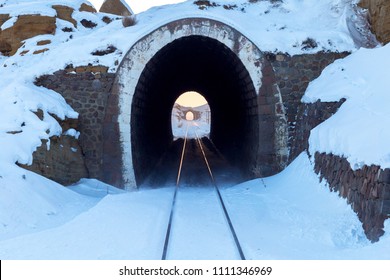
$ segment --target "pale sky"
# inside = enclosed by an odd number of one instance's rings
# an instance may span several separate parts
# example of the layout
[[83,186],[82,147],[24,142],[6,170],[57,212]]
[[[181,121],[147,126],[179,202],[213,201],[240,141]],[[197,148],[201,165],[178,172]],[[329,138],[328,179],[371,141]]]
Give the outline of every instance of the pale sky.
[[[150,7],[163,5],[167,4],[171,4],[176,3],[183,2],[186,0],[125,0],[129,6],[130,6],[134,13],[139,13],[146,10],[150,8]],[[95,7],[98,11],[104,1],[105,0],[89,0]]]

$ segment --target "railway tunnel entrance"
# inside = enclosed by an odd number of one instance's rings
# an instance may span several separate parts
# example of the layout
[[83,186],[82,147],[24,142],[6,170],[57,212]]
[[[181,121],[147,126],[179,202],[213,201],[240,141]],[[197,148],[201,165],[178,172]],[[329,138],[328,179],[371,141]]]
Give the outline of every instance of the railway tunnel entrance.
[[[208,102],[211,111],[210,140],[226,160],[241,171],[244,179],[273,174],[279,172],[287,158],[282,158],[287,146],[286,125],[281,97],[276,84],[272,68],[260,51],[244,36],[230,27],[219,22],[203,19],[185,19],[168,24],[156,30],[136,43],[129,51],[119,68],[107,108],[106,121],[111,122],[105,129],[103,167],[105,171],[106,181],[125,187],[138,186],[143,183],[170,148],[174,140],[172,132],[171,113],[176,99],[184,92],[193,91],[201,93]],[[119,131],[119,139],[114,138]],[[115,111],[115,105],[120,109]]]
[[208,102],[211,112],[210,138],[228,161],[243,170],[248,170],[250,165],[254,164],[256,152],[252,153],[247,147],[254,147],[258,141],[258,119],[257,114],[250,114],[251,109],[257,112],[256,92],[248,72],[236,55],[224,45],[216,40],[202,36],[188,36],[176,40],[162,48],[146,65],[141,75],[133,97],[131,122],[132,148],[134,169],[137,182],[142,183],[153,170],[155,164],[169,148],[173,140],[171,121],[171,113],[174,102],[183,92],[192,91],[201,92]]

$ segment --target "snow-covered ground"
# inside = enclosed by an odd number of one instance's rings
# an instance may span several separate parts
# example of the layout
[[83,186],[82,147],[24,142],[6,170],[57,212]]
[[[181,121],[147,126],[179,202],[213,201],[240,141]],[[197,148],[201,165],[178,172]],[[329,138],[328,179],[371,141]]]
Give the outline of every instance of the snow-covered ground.
[[[26,187],[30,192],[23,192],[25,201],[29,201],[29,209],[37,209],[33,212],[27,211],[19,205],[9,205],[6,214],[13,213],[18,220],[10,219],[0,234],[0,259],[157,259],[161,258],[174,189],[174,186],[157,189],[143,189],[130,193],[115,190],[94,180],[84,180],[79,184],[67,189],[40,180],[34,185]],[[247,259],[390,259],[390,237],[388,230],[379,243],[372,244],[366,239],[357,216],[345,202],[335,193],[330,193],[324,183],[320,183],[306,154],[302,154],[297,160],[279,175],[262,180],[258,179],[235,186],[222,188],[222,194],[244,252]],[[205,188],[192,188],[184,186],[182,192],[178,194],[177,210],[173,222],[173,235],[170,247],[171,257],[177,259],[232,259],[237,258],[232,241],[228,234],[216,204],[209,189]],[[7,226],[13,233],[6,230]],[[19,227],[19,233],[14,229]]]
[[[263,1],[253,4],[241,1],[213,1],[222,4],[238,5],[231,10],[218,6],[200,10],[191,0],[180,4],[154,8],[137,16],[137,25],[125,29],[119,19],[106,26],[100,19],[105,15],[74,11],[74,17],[78,20],[85,18],[99,23],[95,29],[88,29],[79,24],[71,36],[60,29],[74,26],[68,22],[58,19],[56,35],[40,36],[26,40],[25,47],[12,57],[0,57],[0,120],[0,259],[160,259],[173,188],[147,189],[127,193],[93,180],[83,180],[75,186],[67,188],[16,166],[14,162],[31,163],[32,153],[42,140],[62,133],[59,124],[49,113],[61,118],[78,116],[59,94],[48,89],[36,87],[33,83],[36,77],[62,69],[69,65],[104,64],[112,72],[116,72],[115,60],[119,61],[135,41],[164,23],[184,17],[210,17],[233,26],[248,37],[263,51],[279,51],[291,54],[310,53],[320,51],[353,51],[352,55],[329,66],[317,81],[312,82],[303,100],[309,102],[317,100],[330,101],[348,98],[337,114],[312,131],[310,139],[310,152],[330,152],[347,157],[353,167],[357,168],[363,164],[379,164],[383,167],[390,167],[389,123],[390,119],[388,86],[390,50],[389,45],[370,50],[358,49],[349,33],[347,23],[351,18],[353,0],[303,1],[299,0]],[[307,156],[303,154],[280,175],[262,180],[256,180],[227,188],[222,192],[247,258],[260,259],[390,259],[389,221],[386,222],[385,234],[378,243],[372,244],[365,238],[360,222],[345,201],[320,183]],[[10,13],[12,17],[33,12],[54,15],[53,4],[67,4],[78,8],[82,1],[1,1],[0,13]],[[33,56],[32,51],[40,49],[36,42],[50,38],[49,51]],[[93,51],[107,48],[110,44],[118,48],[114,53],[101,57],[90,55]],[[185,206],[198,198],[198,189],[183,196]],[[305,48],[301,43],[310,37],[318,43],[316,48]],[[45,113],[41,121],[33,112],[39,108]],[[225,246],[211,248],[223,256]],[[15,22],[14,17],[0,28],[7,28]],[[202,219],[194,212],[190,212],[194,219]],[[20,57],[20,52],[29,49],[29,53]],[[203,256],[200,248],[193,256]],[[199,229],[213,231],[209,223],[206,228]],[[213,210],[205,205],[202,211]]]

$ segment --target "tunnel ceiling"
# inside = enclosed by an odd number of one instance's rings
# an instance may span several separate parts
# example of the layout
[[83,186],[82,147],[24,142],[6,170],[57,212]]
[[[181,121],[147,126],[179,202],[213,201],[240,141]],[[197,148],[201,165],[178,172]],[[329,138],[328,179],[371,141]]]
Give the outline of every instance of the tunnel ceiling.
[[[131,115],[131,138],[133,163],[136,180],[138,185],[143,182],[163,154],[169,147],[173,139],[171,125],[171,113],[175,100],[183,93],[187,91],[196,91],[205,97],[209,104],[211,111],[211,129],[210,138],[225,157],[233,164],[238,166],[243,170],[248,169],[255,159],[253,151],[258,142],[258,116],[253,108],[257,106],[255,89],[249,74],[242,62],[231,50],[217,40],[202,36],[193,35],[174,40],[158,51],[146,65],[138,81],[132,102]],[[248,145],[252,147],[248,150]]]

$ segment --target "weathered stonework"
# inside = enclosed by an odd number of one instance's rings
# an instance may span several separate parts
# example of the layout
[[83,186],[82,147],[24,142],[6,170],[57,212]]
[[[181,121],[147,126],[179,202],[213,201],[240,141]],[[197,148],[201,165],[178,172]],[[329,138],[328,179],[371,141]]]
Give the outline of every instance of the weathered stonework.
[[291,150],[290,151],[290,162],[294,159],[302,152],[308,149],[308,140],[310,136],[310,131],[315,127],[329,118],[334,114],[335,114],[340,107],[345,101],[345,99],[343,99],[338,102],[322,102],[318,101],[314,103],[302,104],[298,104],[298,111],[296,117],[297,121],[296,122],[295,128],[290,135]]
[[[48,144],[48,140],[43,140],[41,145],[33,154],[33,161],[31,165],[26,165],[18,164],[22,167],[26,169],[37,173],[64,185],[69,185],[76,182],[81,178],[89,177],[88,170],[86,169],[83,152],[78,141],[75,137],[68,135],[67,132],[70,129],[78,130],[78,119],[68,119],[62,120],[58,119],[53,115],[62,127],[62,135],[51,137]],[[43,112],[38,109],[37,116],[41,119],[43,119]]]
[[290,56],[285,54],[274,54],[268,53],[267,57],[271,62],[282,97],[288,124],[288,131],[289,163],[293,160],[303,151],[307,148],[307,142],[310,130],[334,114],[340,105],[338,102],[330,103],[317,102],[313,104],[303,104],[301,100],[307,88],[308,84],[319,76],[324,68],[338,59],[346,57],[349,53],[339,53],[319,52],[321,53]]
[[50,138],[50,149],[47,148],[47,141],[42,141],[42,145],[32,154],[34,159],[32,165],[19,165],[28,170],[32,171],[66,186],[74,183],[78,181],[82,178],[88,178],[89,176],[88,171],[85,166],[81,147],[80,147],[78,142],[74,137],[64,135]]
[[[69,67],[65,70],[56,72],[52,75],[46,75],[41,77],[36,80],[36,85],[45,87],[54,90],[62,95],[70,106],[79,113],[79,124],[77,130],[81,132],[79,140],[83,154],[83,158],[89,177],[94,178],[102,179],[101,164],[102,166],[102,134],[107,98],[110,91],[114,78],[114,74],[106,73],[108,68],[100,66],[87,66],[75,68]],[[66,174],[58,174],[59,177]]]
[[363,224],[364,230],[368,238],[372,241],[378,241],[383,234],[384,221],[390,216],[390,169],[382,169],[378,166],[373,165],[364,167],[353,171],[348,161],[344,158],[330,154],[320,153],[314,154],[315,164],[315,172],[320,175],[321,180],[324,178],[328,182],[330,190],[338,192],[340,196],[347,199],[353,210],[357,213],[360,220]]

